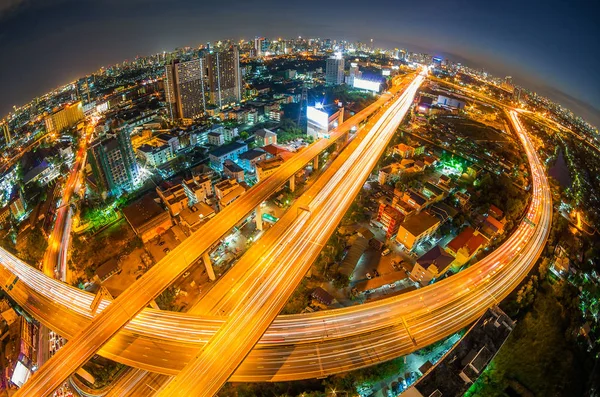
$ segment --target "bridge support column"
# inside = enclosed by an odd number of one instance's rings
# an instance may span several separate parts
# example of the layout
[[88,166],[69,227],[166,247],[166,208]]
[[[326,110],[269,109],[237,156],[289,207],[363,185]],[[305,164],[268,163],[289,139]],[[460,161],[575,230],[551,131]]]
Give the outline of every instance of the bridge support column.
[[295,190],[295,173],[289,180],[289,187],[291,192],[294,192]]
[[263,225],[261,204],[258,205],[255,211],[255,215],[256,229],[262,231],[263,229]]
[[209,279],[212,281],[216,280],[215,274],[209,254],[208,250],[207,252],[204,253],[202,257]]
[[313,160],[313,170],[315,171],[319,169],[319,156],[317,155]]

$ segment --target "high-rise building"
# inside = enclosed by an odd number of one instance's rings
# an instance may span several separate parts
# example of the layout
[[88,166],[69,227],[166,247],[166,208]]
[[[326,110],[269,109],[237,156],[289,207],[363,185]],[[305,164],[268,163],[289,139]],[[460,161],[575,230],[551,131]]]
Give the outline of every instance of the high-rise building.
[[125,191],[132,191],[137,185],[139,178],[139,170],[131,142],[129,129],[120,129],[115,134],[111,134],[94,142],[88,150],[88,157],[96,184],[101,192],[110,195],[118,195]]
[[210,96],[210,102],[221,108],[229,104],[241,101],[241,95],[242,91],[241,82],[241,77],[239,63],[239,52],[237,46],[231,46],[230,48],[217,52],[208,53],[205,58],[207,70],[207,83]]
[[326,64],[326,85],[341,85],[344,81],[344,60],[340,53],[335,56],[327,59]]
[[84,105],[88,104],[92,102],[95,85],[95,75],[90,75],[92,76],[87,76],[82,78],[77,81],[76,86],[77,96],[79,100],[83,102]]
[[254,48],[256,56],[258,56],[259,57],[264,55],[263,50],[263,44],[265,40],[265,38],[263,37],[256,37],[254,40]]
[[4,121],[0,121],[0,131],[1,131],[3,136],[4,136],[5,143],[6,145],[10,145],[12,141],[12,138],[9,127],[8,122]]
[[45,117],[45,122],[46,130],[49,134],[55,132],[60,133],[67,129],[73,127],[84,118],[82,102],[80,101],[75,103],[66,105],[65,107]]
[[360,79],[362,77],[362,73],[359,69],[359,68],[358,64],[353,62],[350,67],[348,76],[346,79],[346,84],[353,88],[354,84],[354,80],[356,79]]
[[206,99],[207,101],[204,71],[205,67],[203,58],[198,58],[188,61],[183,61],[175,60],[169,64],[165,65],[165,90],[166,98],[171,114],[171,118],[190,119],[202,115],[206,108]]

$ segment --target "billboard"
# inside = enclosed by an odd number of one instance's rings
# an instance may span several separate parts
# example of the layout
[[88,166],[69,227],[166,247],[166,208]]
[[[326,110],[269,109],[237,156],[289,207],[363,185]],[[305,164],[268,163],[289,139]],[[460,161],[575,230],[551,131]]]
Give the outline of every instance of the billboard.
[[307,106],[307,120],[313,122],[319,126],[327,129],[328,123],[329,118],[328,113],[324,112],[325,111],[320,110],[313,106]]
[[391,74],[391,73],[390,69],[383,69],[382,72],[382,76],[390,76]]
[[322,137],[328,138],[329,136],[328,132],[329,128],[329,114],[312,106],[307,106],[307,135],[311,136],[315,139],[324,138]]
[[380,88],[380,82],[372,81],[356,78],[354,80],[354,88],[367,90],[375,92],[379,92]]

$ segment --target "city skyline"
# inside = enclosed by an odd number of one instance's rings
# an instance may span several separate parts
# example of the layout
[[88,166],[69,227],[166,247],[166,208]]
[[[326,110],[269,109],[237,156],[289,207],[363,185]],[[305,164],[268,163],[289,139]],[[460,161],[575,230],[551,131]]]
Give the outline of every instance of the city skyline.
[[[217,6],[193,4],[185,1],[175,2],[166,12],[159,15],[152,6],[159,3],[124,2],[78,3],[63,0],[42,4],[38,2],[11,1],[0,4],[0,49],[10,59],[28,59],[34,50],[45,62],[25,62],[20,72],[24,79],[11,79],[5,63],[0,83],[6,93],[0,100],[0,114],[5,115],[14,105],[19,106],[52,89],[105,66],[164,50],[227,38],[251,40],[256,35],[271,37],[295,37],[299,35],[367,41],[374,37],[376,46],[386,47],[403,46],[413,51],[426,51],[434,55],[443,55],[473,67],[483,67],[496,75],[509,74],[515,77],[515,82],[559,102],[596,126],[600,124],[600,96],[593,64],[598,55],[594,52],[593,42],[598,25],[592,24],[591,4],[568,8],[556,2],[542,9],[531,3],[506,2],[488,4],[485,11],[463,2],[451,5],[432,3],[428,6],[380,4],[377,9],[397,11],[397,18],[384,18],[373,8],[350,2],[339,12],[310,13],[318,4],[307,3],[302,9],[292,10],[267,0],[258,10],[241,3],[230,5],[241,12],[234,15]],[[77,56],[82,47],[86,49],[85,57]],[[211,14],[211,19],[201,19],[206,14]],[[569,40],[576,33],[578,40]],[[127,15],[137,15],[134,20]]]
[[600,96],[594,48],[597,28],[591,6],[549,0],[542,7],[529,0],[484,3],[464,0],[413,3],[305,2],[300,5],[270,0],[203,4],[187,0],[46,0],[0,0],[0,49],[5,59],[0,70],[0,110],[16,101],[0,118],[0,338],[1,362],[0,393],[20,397],[92,395],[167,396],[425,397],[434,395],[474,397],[511,394],[591,396],[600,389],[600,136]]

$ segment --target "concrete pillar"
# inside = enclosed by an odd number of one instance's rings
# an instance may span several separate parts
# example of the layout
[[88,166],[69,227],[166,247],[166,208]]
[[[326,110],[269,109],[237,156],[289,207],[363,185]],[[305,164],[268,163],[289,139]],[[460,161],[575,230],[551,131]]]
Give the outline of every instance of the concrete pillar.
[[291,192],[294,192],[295,190],[295,173],[289,180],[289,187]]
[[216,280],[215,274],[213,269],[211,260],[208,251],[204,253],[202,258],[209,278],[212,281]]
[[313,160],[313,170],[315,170],[315,171],[319,169],[319,158],[317,155]]
[[261,231],[263,230],[263,226],[262,213],[261,205],[259,204],[255,211],[255,216],[256,228]]

